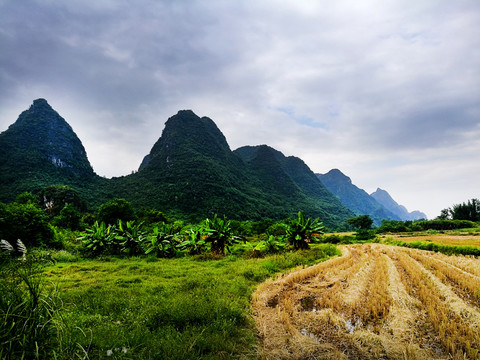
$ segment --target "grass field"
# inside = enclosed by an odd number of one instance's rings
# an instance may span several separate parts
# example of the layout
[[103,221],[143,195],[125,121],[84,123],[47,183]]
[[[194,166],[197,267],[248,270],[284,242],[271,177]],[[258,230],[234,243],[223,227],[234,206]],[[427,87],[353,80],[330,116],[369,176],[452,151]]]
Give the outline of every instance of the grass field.
[[153,257],[123,258],[108,257],[94,260],[80,260],[66,256],[64,260],[77,260],[72,262],[60,261],[46,270],[47,281],[55,286],[63,303],[62,322],[66,324],[59,336],[61,347],[55,351],[59,359],[257,359],[255,324],[251,315],[250,297],[257,285],[269,277],[300,265],[311,265],[340,253],[333,245],[321,244],[308,251],[290,252],[258,259],[239,254],[218,258],[207,255],[203,257],[187,257],[172,259],[158,259]]
[[342,256],[264,283],[254,293],[252,303],[261,340],[260,359],[479,359],[480,352],[480,260],[471,257],[451,256],[418,250],[378,244],[342,246]]

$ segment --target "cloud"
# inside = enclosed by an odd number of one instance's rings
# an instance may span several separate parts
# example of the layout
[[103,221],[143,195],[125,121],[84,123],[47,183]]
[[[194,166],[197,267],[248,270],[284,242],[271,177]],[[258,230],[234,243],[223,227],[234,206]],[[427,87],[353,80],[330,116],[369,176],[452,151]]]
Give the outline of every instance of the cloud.
[[[361,187],[394,189],[397,200],[410,208],[411,204],[435,216],[439,205],[430,206],[430,199],[440,193],[457,194],[459,202],[478,195],[479,166],[477,158],[480,105],[480,4],[475,0],[410,2],[407,7],[403,1],[259,1],[135,1],[0,1],[0,129],[6,129],[35,98],[44,97],[72,126],[84,143],[90,160],[98,173],[109,176],[125,175],[138,168],[140,161],[160,135],[165,121],[181,109],[193,109],[198,115],[212,117],[233,147],[266,143],[289,155],[300,156],[314,171],[325,172],[334,167],[339,168]],[[463,191],[459,192],[454,174],[457,170],[472,181],[462,184]],[[438,175],[436,169],[455,168]],[[450,206],[451,198],[446,197],[444,207]]]

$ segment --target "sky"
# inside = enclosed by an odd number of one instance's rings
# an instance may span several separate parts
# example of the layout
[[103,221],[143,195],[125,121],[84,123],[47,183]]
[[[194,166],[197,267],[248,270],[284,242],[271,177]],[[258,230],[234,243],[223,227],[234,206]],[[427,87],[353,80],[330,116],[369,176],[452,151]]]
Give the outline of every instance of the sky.
[[0,131],[5,131],[36,98],[44,98],[72,127],[82,142],[95,172],[106,177],[122,176],[137,170],[141,161],[161,135],[166,120],[180,110],[191,109],[198,115],[210,117],[224,134],[232,150],[245,145],[267,144],[288,156],[299,156],[315,173],[325,173],[334,168],[340,169],[357,186],[370,193],[381,187],[410,211],[421,210],[433,219],[445,208],[480,196],[480,1],[476,0],[242,0],[135,0],[0,0]]

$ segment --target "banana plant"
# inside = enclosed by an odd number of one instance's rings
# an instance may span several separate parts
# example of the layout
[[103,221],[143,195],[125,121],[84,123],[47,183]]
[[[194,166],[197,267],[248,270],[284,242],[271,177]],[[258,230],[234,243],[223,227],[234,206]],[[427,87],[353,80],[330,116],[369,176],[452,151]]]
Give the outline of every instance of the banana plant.
[[206,248],[206,242],[204,238],[203,232],[201,227],[197,227],[189,229],[186,233],[184,241],[179,244],[178,249],[185,250],[187,254],[192,255],[197,255],[205,252]]
[[271,235],[267,239],[259,242],[255,248],[256,250],[261,251],[267,254],[271,254],[280,252],[284,250],[286,246],[286,242],[282,239],[277,239],[275,236]]
[[257,257],[262,256],[266,254],[273,254],[278,253],[284,251],[286,247],[286,243],[283,237],[278,238],[273,235],[269,235],[267,239],[260,242],[254,246],[248,242],[245,243],[245,248],[252,253],[252,257]]
[[115,225],[107,225],[103,222],[99,223],[97,221],[90,227],[86,228],[82,236],[79,237],[79,240],[82,240],[84,246],[87,252],[94,256],[103,253],[115,253],[117,245],[116,238],[117,234]]
[[204,225],[205,237],[205,241],[211,244],[211,249],[212,253],[220,255],[225,255],[225,250],[230,251],[230,247],[235,243],[239,242],[242,238],[238,236],[234,236],[233,233],[230,221],[226,220],[225,215],[223,219],[219,218],[216,213],[212,219],[206,219]]
[[165,223],[161,225],[154,228],[152,232],[147,238],[146,242],[144,242],[145,254],[155,253],[156,257],[161,257],[170,258],[176,256],[176,249],[179,243],[177,229],[172,225]]
[[122,220],[118,220],[117,227],[117,234],[115,238],[121,248],[121,252],[130,255],[137,255],[143,253],[142,244],[144,241],[146,233],[142,229],[144,223],[135,223],[135,221],[129,221],[123,222]]
[[300,210],[298,213],[298,218],[290,221],[286,230],[285,238],[288,244],[294,247],[295,250],[302,249],[309,249],[309,243],[316,241],[319,236],[324,233],[324,227],[318,218],[314,220],[305,217],[303,213]]

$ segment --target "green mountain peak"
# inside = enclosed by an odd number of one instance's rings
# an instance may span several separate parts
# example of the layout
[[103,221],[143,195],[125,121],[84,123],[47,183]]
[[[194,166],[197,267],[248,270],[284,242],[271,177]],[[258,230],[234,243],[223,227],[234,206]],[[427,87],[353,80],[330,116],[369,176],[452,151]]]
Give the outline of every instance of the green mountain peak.
[[89,162],[83,145],[71,127],[48,103],[45,99],[36,99],[31,106],[20,114],[16,122],[11,125],[7,130],[0,134],[0,171],[5,173],[2,180],[3,187],[1,192],[8,192],[9,187],[16,188],[15,184],[30,184],[24,190],[33,190],[51,183],[64,183],[76,179],[94,176],[94,172]]

